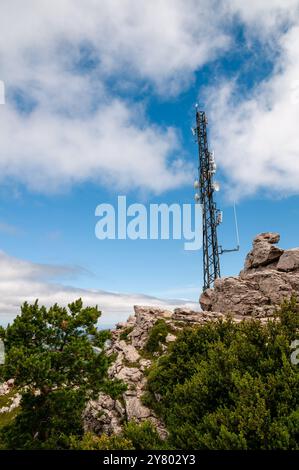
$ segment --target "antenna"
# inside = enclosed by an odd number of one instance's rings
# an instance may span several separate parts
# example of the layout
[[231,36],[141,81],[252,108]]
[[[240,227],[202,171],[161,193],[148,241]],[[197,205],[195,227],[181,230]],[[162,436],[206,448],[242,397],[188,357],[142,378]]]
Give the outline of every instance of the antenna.
[[236,209],[236,205],[234,200],[233,208],[234,212],[234,217],[236,236],[237,245],[235,248],[231,249],[223,249],[222,246],[219,246],[219,253],[220,255],[226,253],[239,251],[240,247],[239,231],[238,226],[237,214]]
[[219,255],[229,252],[239,251],[240,246],[236,207],[234,202],[234,215],[237,243],[237,247],[232,249],[223,249],[222,246],[218,246],[217,233],[217,227],[222,223],[223,217],[223,213],[218,209],[214,200],[214,192],[220,191],[220,184],[213,179],[216,172],[217,166],[215,162],[214,152],[209,152],[207,130],[208,121],[205,112],[200,110],[196,104],[196,127],[192,129],[192,134],[196,136],[196,140],[198,144],[198,153],[199,163],[198,170],[199,178],[194,183],[194,189],[199,191],[195,195],[195,202],[202,204],[203,224],[203,275],[204,279],[203,287],[203,291],[211,287],[216,279],[220,276],[220,262]]
[[199,163],[198,170],[199,178],[194,182],[194,187],[199,189],[199,193],[195,193],[195,201],[201,203],[203,212],[203,260],[204,282],[203,291],[212,286],[216,278],[220,277],[220,269],[219,250],[217,238],[217,225],[220,223],[221,215],[219,219],[219,212],[214,201],[214,192],[220,190],[219,183],[213,181],[213,177],[216,171],[216,166],[213,152],[209,152],[207,133],[207,118],[205,112],[200,110],[197,105],[196,110],[196,126],[195,130],[198,146],[198,153]]

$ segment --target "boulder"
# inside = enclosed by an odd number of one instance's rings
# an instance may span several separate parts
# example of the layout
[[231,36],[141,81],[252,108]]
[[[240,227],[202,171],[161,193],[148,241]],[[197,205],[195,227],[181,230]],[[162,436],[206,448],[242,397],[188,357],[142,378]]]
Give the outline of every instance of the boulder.
[[252,281],[244,281],[237,277],[228,277],[221,279],[217,279],[214,284],[214,293],[210,307],[212,310],[227,314],[237,314],[241,311],[244,316],[248,315],[257,316],[259,312],[256,308],[256,306],[268,305],[268,297],[259,291],[257,284]]
[[129,398],[125,399],[125,404],[127,419],[130,420],[140,421],[145,419],[151,416],[152,413],[150,409],[144,406],[141,402],[139,398],[135,397],[127,397]]
[[118,351],[122,352],[123,358],[128,362],[134,363],[138,361],[140,359],[140,355],[134,346],[130,344],[127,344],[124,340],[120,340],[120,341],[115,343],[115,347]]
[[89,401],[83,414],[84,432],[92,432],[99,435],[104,433],[108,435],[119,434],[122,430],[122,421],[125,414],[125,410],[119,401],[115,401],[109,396],[103,393],[100,393],[97,399]]
[[176,336],[172,334],[168,333],[165,340],[167,344],[168,343],[173,342],[176,340]]
[[202,309],[202,310],[207,311],[208,311],[212,310],[213,302],[213,298],[214,290],[210,288],[208,288],[201,294],[199,302]]
[[278,262],[277,267],[278,270],[287,272],[292,271],[299,269],[299,248],[295,248],[293,249],[285,250],[283,254],[281,256]]
[[198,311],[186,308],[175,308],[174,311],[174,315],[197,315],[201,312]]
[[280,234],[276,232],[265,232],[256,236],[253,241],[254,244],[261,242],[266,242],[272,244],[277,244],[280,240]]
[[280,234],[274,233],[269,232],[267,233],[263,233],[255,237],[253,244],[253,248],[248,254],[245,261],[244,270],[247,271],[251,269],[266,266],[277,261],[283,253],[283,250],[273,245],[278,242],[280,238]]
[[267,232],[259,235],[253,240],[253,248],[247,256],[244,269],[239,276],[235,277],[220,278],[215,281],[213,289],[208,289],[200,296],[200,303],[203,310],[210,312],[220,312],[223,314],[232,314],[236,319],[236,316],[244,316],[267,317],[272,316],[274,312],[280,305],[283,300],[289,298],[293,295],[299,296],[299,248],[291,250],[283,250],[273,245],[278,242],[280,237],[278,233]]
[[120,369],[120,370],[115,376],[117,379],[122,380],[126,383],[135,383],[141,380],[142,374],[139,368],[133,367],[126,367],[126,366]]
[[139,314],[140,315],[144,315],[142,314],[150,315],[161,318],[171,318],[172,314],[172,311],[158,307],[148,306],[140,306],[135,305],[134,308],[135,314],[137,318]]

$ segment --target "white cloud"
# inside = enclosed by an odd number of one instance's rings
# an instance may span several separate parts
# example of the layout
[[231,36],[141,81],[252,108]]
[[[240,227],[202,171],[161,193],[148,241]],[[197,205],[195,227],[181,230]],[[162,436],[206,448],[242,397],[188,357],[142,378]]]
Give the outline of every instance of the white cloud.
[[270,35],[276,35],[281,27],[292,24],[297,18],[299,4],[299,0],[251,0],[250,2],[242,0],[227,0],[226,5],[229,14],[238,16],[241,21],[251,29],[251,33],[254,32],[262,39],[266,39]]
[[[209,8],[212,2],[205,0],[198,1],[168,0],[150,2],[137,0],[87,0],[83,2],[76,0],[10,0],[1,2],[0,26],[3,40],[0,44],[0,65],[8,93],[6,106],[0,109],[1,140],[0,145],[0,175],[3,180],[9,178],[24,184],[31,190],[43,192],[62,190],[71,185],[92,180],[102,184],[113,184],[116,189],[139,188],[159,192],[180,186],[191,179],[189,166],[183,164],[184,153],[173,129],[156,127],[147,121],[143,110],[128,101],[116,97],[113,88],[127,87],[129,93],[132,86],[152,86],[161,93],[174,93],[191,80],[193,72],[228,46],[228,37],[220,26],[217,15],[210,18]],[[81,72],[83,61],[93,62],[94,68],[85,74]],[[26,108],[32,106],[34,110],[31,114],[20,112],[20,104]],[[17,101],[19,109],[13,105]]]
[[64,285],[54,280],[81,274],[81,269],[74,267],[38,264],[12,257],[0,251],[0,324],[8,324],[20,311],[20,305],[25,301],[32,303],[39,298],[40,305],[52,306],[56,301],[59,305],[65,305],[81,297],[85,305],[97,305],[103,313],[100,320],[100,326],[111,326],[120,321],[125,321],[133,312],[133,305],[154,305],[166,308],[173,308],[184,305],[188,307],[199,309],[198,304],[177,300],[164,300],[140,294],[125,294],[94,290],[82,289]]
[[[220,50],[227,47],[229,38],[223,31],[219,14],[220,6],[218,0],[155,0],[151,2],[136,0],[85,0],[84,4],[81,0],[26,0],[3,0],[1,7],[1,32],[6,41],[2,46],[2,59],[14,76],[14,70],[21,70],[22,74],[31,75],[28,65],[34,66],[34,71],[43,65],[57,59],[57,46],[64,52],[78,53],[78,47],[84,43],[92,46],[96,57],[100,60],[99,69],[103,74],[114,74],[120,71],[124,73],[127,69],[140,77],[148,79],[161,86],[170,86],[171,82],[185,80],[186,75],[192,73],[209,60]],[[66,64],[69,58],[63,55],[63,60]],[[215,8],[215,14],[210,13]]]
[[[146,110],[132,103],[129,97],[140,86],[150,94],[153,90],[163,95],[175,94],[191,83],[193,75],[205,64],[227,51],[232,43],[231,28],[235,17],[248,27],[248,38],[252,33],[270,41],[274,49],[286,23],[294,25],[299,0],[254,0],[247,2],[240,0],[156,0],[151,2],[144,0],[51,0],[3,0],[1,4],[0,27],[3,40],[0,44],[0,66],[8,93],[6,106],[0,107],[1,140],[0,145],[0,177],[3,181],[9,179],[25,185],[31,190],[42,192],[59,191],[82,182],[93,181],[119,189],[140,188],[158,193],[181,186],[191,180],[190,169],[186,163],[181,143],[174,129],[155,126],[146,119]],[[257,91],[258,108],[262,108],[262,95],[271,93],[271,81],[267,91]],[[26,107],[34,107],[29,115],[14,106],[16,101]],[[121,98],[114,92],[120,89],[127,90],[127,99]],[[84,62],[94,65],[85,75],[81,67]],[[223,164],[230,169],[229,156]],[[235,137],[234,122],[229,125]],[[241,116],[245,104],[238,108]],[[287,44],[282,51],[290,52]],[[285,61],[282,53],[279,60]]]
[[53,115],[40,109],[29,116],[22,116],[8,107],[0,113],[0,126],[2,130],[1,144],[0,172],[2,179],[10,177],[26,185],[29,189],[42,192],[62,191],[73,184],[90,181],[110,185],[115,189],[143,188],[158,192],[176,187],[186,182],[189,177],[189,166],[183,167],[181,158],[169,159],[180,148],[173,129],[162,130],[150,125],[141,128],[137,126],[132,112],[120,100],[115,100],[107,105],[103,105],[96,113],[84,119],[76,118],[69,119],[59,115]]
[[299,23],[280,36],[279,48],[280,52],[275,71],[269,78],[258,85],[253,91],[250,97],[239,96],[235,82],[227,83],[219,90],[208,90],[210,118],[213,124],[211,137],[216,153],[218,161],[228,180],[231,195],[240,197],[253,194],[261,190],[267,193],[282,195],[298,194],[299,180],[299,135],[298,131],[299,113],[299,85],[298,81],[299,73]]

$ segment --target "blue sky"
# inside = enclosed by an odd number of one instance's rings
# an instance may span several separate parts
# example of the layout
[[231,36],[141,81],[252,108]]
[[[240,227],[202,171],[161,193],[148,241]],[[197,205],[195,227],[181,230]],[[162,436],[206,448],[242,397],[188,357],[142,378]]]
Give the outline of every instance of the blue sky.
[[[286,248],[298,245],[298,212],[299,155],[298,118],[299,27],[298,0],[252,1],[250,8],[240,1],[173,1],[153,2],[90,0],[84,3],[67,1],[40,2],[35,9],[33,0],[21,6],[17,0],[3,2],[0,8],[4,45],[0,46],[0,68],[6,91],[6,104],[0,107],[1,134],[0,161],[1,184],[0,224],[2,273],[0,284],[3,299],[0,303],[1,322],[5,323],[16,314],[20,302],[37,298],[48,305],[55,300],[65,304],[80,295],[89,303],[98,303],[105,313],[103,321],[107,325],[126,318],[134,303],[155,303],[163,305],[197,302],[202,286],[202,252],[185,251],[182,240],[98,240],[95,236],[95,207],[104,202],[115,204],[118,195],[126,195],[129,203],[193,203],[193,182],[196,177],[197,151],[190,129],[194,122],[194,105],[197,101],[208,113],[210,145],[215,153],[222,190],[217,196],[217,202],[224,212],[224,221],[219,231],[220,242],[226,249],[236,245],[233,216],[233,200],[237,201],[241,246],[240,252],[221,257],[222,275],[235,275],[240,271],[254,235],[263,231],[278,231],[281,235],[281,245]],[[14,19],[17,6],[22,9],[23,22]]]

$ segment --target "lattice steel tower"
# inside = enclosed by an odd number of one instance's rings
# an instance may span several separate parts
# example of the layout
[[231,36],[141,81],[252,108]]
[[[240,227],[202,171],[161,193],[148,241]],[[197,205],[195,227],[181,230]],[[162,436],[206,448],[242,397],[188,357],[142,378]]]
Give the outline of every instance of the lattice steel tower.
[[207,133],[207,118],[205,112],[196,109],[196,127],[192,130],[198,143],[198,148],[199,164],[198,168],[199,178],[194,184],[195,188],[199,190],[199,194],[195,194],[195,200],[202,205],[203,229],[203,273],[204,281],[203,290],[205,290],[213,285],[214,281],[220,276],[220,262],[219,255],[223,252],[222,248],[218,246],[217,231],[217,227],[222,221],[222,212],[218,210],[214,201],[214,192],[219,191],[220,187],[218,183],[213,181],[214,175],[216,171],[216,166],[213,152],[209,152]]

